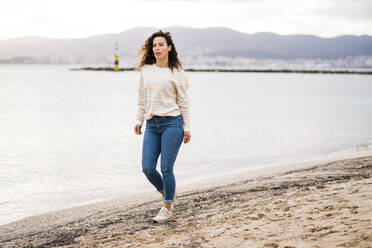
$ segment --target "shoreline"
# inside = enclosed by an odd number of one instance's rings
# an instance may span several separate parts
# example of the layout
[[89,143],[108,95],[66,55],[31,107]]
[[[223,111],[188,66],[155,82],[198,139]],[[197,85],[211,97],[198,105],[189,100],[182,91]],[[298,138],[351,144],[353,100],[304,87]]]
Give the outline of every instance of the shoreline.
[[[0,226],[0,247],[20,247],[28,245],[47,247],[56,247],[64,245],[71,247],[91,247],[95,245],[106,247],[132,247],[166,247],[179,247],[179,240],[185,235],[193,241],[192,233],[198,236],[197,247],[215,247],[211,244],[225,244],[217,247],[229,247],[237,241],[252,245],[258,244],[268,247],[282,247],[280,242],[262,243],[272,238],[268,236],[266,240],[259,240],[248,238],[249,231],[242,230],[241,226],[247,225],[245,229],[251,230],[252,222],[262,222],[270,213],[264,213],[260,218],[257,214],[270,202],[280,200],[285,194],[295,195],[307,188],[312,187],[307,193],[315,192],[319,195],[324,188],[331,188],[332,192],[341,186],[349,192],[348,184],[358,189],[365,187],[367,191],[372,192],[372,150],[324,156],[301,163],[282,165],[214,178],[178,187],[175,205],[175,219],[165,224],[154,224],[150,218],[156,214],[161,205],[158,194],[151,192],[117,198],[110,200],[61,210],[25,218],[5,225]],[[241,223],[236,227],[218,222],[224,220],[228,222],[227,216],[231,216],[238,212],[236,223]],[[157,242],[148,243],[144,237],[157,230],[160,235]],[[372,230],[362,230],[366,234],[358,241],[360,246],[366,240],[372,239]],[[245,211],[251,206],[253,200],[258,204],[255,208],[263,208],[250,214]],[[233,231],[237,231],[236,238],[232,237],[228,238],[224,235]],[[163,231],[172,231],[172,239],[165,237]],[[366,208],[361,202],[357,209]],[[269,226],[275,216],[270,216]],[[116,233],[116,237],[111,237],[110,233]],[[363,198],[366,192],[357,196]],[[287,211],[281,210],[276,214],[280,214]],[[282,215],[283,222],[288,218]],[[290,196],[288,201],[295,201]],[[278,238],[279,234],[271,237]],[[352,204],[359,204],[358,200]],[[367,199],[372,196],[367,194]],[[172,242],[178,245],[172,246]],[[361,222],[354,225],[364,224]],[[328,168],[333,168],[328,172]]]
[[[200,69],[195,69],[191,68],[189,69],[185,69],[185,71],[190,72],[232,72],[265,73],[299,73],[322,74],[355,74],[368,75],[372,75],[372,71],[368,71],[338,70],[307,70],[285,69]],[[81,68],[70,68],[71,71],[78,71],[82,70],[91,71],[115,71],[114,67],[85,67]],[[119,68],[118,71],[135,71],[135,67],[129,67],[127,68]]]
[[[356,158],[362,156],[372,156],[372,144],[363,144],[364,146],[360,148],[358,147],[348,150],[343,150],[333,153],[314,156],[310,159],[302,159],[295,161],[269,164],[265,166],[252,169],[248,169],[211,177],[209,177],[179,185],[176,190],[179,191],[186,191],[202,189],[230,184],[240,180],[247,180],[255,177],[268,175],[285,171],[289,167],[298,169],[305,168],[328,161],[329,162],[343,159]],[[134,200],[137,199],[136,194],[128,194],[83,202],[75,205],[60,208],[19,218],[10,222],[4,223],[5,224],[0,223],[0,227],[37,216],[48,215],[46,214],[77,208],[97,205],[114,202],[121,199],[130,198]],[[150,197],[153,193],[153,190],[146,190],[144,191],[140,191],[139,194],[149,194]],[[141,196],[138,200],[142,200]]]

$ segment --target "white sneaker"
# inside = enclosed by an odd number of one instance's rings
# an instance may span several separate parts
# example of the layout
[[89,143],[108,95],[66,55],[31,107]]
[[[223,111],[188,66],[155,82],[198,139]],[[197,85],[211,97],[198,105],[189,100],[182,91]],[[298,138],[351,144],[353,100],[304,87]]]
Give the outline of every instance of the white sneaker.
[[158,215],[153,218],[154,221],[158,222],[166,220],[173,216],[173,213],[163,206],[163,208],[162,206],[158,214]]

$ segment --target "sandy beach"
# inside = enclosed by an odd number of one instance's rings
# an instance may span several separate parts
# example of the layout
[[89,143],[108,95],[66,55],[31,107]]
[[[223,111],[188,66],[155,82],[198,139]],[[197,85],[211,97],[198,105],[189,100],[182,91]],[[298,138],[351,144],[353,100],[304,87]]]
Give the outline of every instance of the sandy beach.
[[151,221],[161,207],[161,196],[156,192],[150,192],[53,212],[23,219],[0,227],[0,247],[220,247],[272,247],[276,248],[325,247],[372,247],[372,154],[370,150],[349,155],[317,159],[299,164],[284,165],[252,172],[246,172],[213,179],[177,188],[177,197],[175,203],[173,218],[164,224]]

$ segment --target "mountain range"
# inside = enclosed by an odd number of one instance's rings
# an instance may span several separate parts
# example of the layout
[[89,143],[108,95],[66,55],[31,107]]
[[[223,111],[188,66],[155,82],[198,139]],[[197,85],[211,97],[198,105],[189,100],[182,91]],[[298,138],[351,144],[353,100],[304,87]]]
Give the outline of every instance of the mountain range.
[[[262,32],[250,34],[223,27],[215,27],[200,29],[174,26],[161,30],[170,32],[177,49],[180,58],[185,58],[186,64],[191,64],[197,58],[204,57],[203,61],[209,60],[214,62],[218,58],[223,58],[227,61],[239,59],[248,60],[333,60],[349,58],[365,57],[369,59],[372,54],[372,36],[366,35],[343,35],[330,38],[324,38],[313,35],[283,35],[267,32]],[[57,63],[80,64],[103,64],[112,62],[115,49],[115,43],[119,43],[119,53],[124,65],[130,66],[136,64],[137,58],[136,51],[146,38],[159,29],[152,27],[138,27],[118,33],[105,34],[76,39],[56,39],[32,36],[4,40],[0,40],[0,63]]]

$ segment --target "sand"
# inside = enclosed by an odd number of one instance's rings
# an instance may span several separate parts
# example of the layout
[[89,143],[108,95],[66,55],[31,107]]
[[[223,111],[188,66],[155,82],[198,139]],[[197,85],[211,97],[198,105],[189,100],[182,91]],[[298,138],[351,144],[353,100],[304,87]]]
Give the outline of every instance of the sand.
[[0,227],[0,247],[277,247],[281,248],[302,247],[372,247],[372,156],[370,152],[321,159],[299,164],[279,166],[254,172],[246,172],[214,179],[178,188],[173,219],[160,224],[151,220],[156,215],[161,206],[161,195],[155,192],[144,193],[139,196],[131,196],[26,218]]

